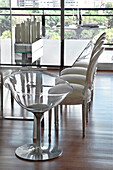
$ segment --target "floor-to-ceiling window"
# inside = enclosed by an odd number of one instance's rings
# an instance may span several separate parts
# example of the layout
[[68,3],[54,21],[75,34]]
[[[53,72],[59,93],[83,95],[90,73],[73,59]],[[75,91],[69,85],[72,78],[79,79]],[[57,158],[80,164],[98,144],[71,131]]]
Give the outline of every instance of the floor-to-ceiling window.
[[[43,39],[43,56],[41,59],[41,64],[46,65],[61,65],[61,40],[61,0],[43,0],[45,1],[37,0],[0,0],[0,30],[1,42],[0,44],[1,48],[0,55],[0,59],[1,63],[16,63],[14,62],[21,63],[22,61],[22,53],[15,52],[15,27],[20,24],[25,23],[29,20],[31,23],[35,18],[37,22],[40,22],[40,38]],[[64,38],[66,43],[66,40],[71,40],[79,38],[84,39],[90,38],[98,36],[101,32],[106,31],[107,34],[105,43],[108,50],[104,52],[102,57],[100,57],[99,62],[106,63],[112,63],[112,50],[111,52],[113,40],[112,32],[113,26],[112,22],[113,14],[113,1],[89,1],[79,0],[81,1],[73,0],[65,0],[64,3],[65,10],[64,13],[65,17],[64,18]],[[99,29],[82,29],[76,30],[73,28],[77,25],[82,25],[85,24],[95,24],[99,25]],[[68,45],[64,44],[64,64],[65,62],[65,57],[67,54],[68,49]],[[30,58],[31,54],[30,52],[26,55]]]

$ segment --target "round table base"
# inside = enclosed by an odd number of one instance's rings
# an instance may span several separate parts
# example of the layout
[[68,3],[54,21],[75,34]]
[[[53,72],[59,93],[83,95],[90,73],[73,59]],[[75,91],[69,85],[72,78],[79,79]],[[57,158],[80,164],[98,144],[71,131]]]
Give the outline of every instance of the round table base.
[[21,146],[17,148],[15,152],[16,156],[18,156],[20,158],[25,160],[38,161],[48,160],[56,158],[62,155],[62,150],[57,147],[50,147],[47,149],[39,148],[35,145],[37,144],[27,144],[22,146]]

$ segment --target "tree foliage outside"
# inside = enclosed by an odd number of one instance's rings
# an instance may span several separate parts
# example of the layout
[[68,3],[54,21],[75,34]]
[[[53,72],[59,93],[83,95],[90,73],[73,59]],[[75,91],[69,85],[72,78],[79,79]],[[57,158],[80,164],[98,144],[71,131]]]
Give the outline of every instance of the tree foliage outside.
[[0,0],[0,7],[10,7],[10,0]]
[[[10,12],[11,11],[5,10],[0,10],[0,14],[2,14],[4,15],[0,15],[0,34],[1,36],[3,32],[7,30],[10,30],[11,25],[10,22],[10,14],[9,16]],[[0,7],[9,7],[9,0],[0,0]]]
[[11,34],[10,30],[7,30],[3,32],[1,38],[2,39],[11,38]]

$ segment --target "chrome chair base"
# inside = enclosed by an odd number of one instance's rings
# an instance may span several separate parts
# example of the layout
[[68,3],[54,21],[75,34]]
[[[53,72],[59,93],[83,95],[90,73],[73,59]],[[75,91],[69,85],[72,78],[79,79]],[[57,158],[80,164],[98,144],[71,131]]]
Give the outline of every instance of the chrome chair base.
[[63,151],[62,153],[62,150],[57,147],[54,146],[54,147],[51,146],[47,148],[45,147],[40,147],[42,148],[37,147],[36,143],[32,144],[28,144],[18,147],[15,152],[16,156],[22,159],[26,160],[37,161],[41,161],[53,159],[58,157],[62,155]]

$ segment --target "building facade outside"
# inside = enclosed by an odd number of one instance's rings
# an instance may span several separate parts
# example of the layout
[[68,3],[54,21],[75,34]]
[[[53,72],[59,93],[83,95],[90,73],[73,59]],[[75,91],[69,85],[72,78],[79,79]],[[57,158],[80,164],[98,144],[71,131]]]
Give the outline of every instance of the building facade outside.
[[[45,8],[49,8],[60,7],[60,0],[14,0],[16,1],[12,0],[12,7],[34,7]],[[107,3],[108,2],[113,2],[113,0],[65,0],[65,7],[69,8],[72,7],[76,8],[79,7],[79,8],[82,7],[88,7],[86,8],[90,7],[88,8],[92,7],[90,8],[100,7]]]

